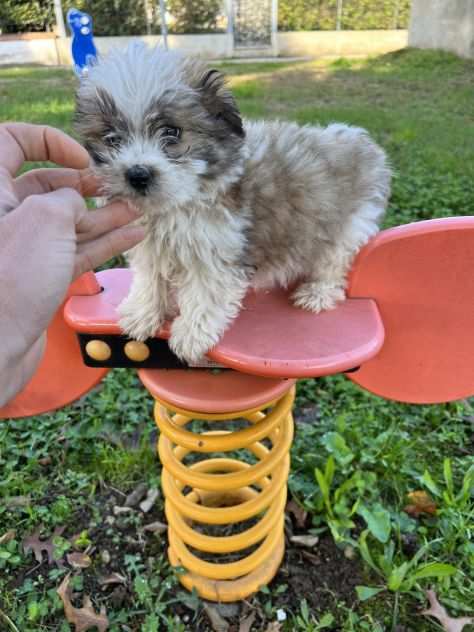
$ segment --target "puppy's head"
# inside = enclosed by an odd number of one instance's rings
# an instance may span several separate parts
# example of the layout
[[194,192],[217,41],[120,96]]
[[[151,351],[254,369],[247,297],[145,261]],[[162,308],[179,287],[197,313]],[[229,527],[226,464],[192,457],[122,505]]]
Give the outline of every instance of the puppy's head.
[[229,185],[238,177],[241,168],[244,131],[241,118],[231,93],[225,88],[223,76],[216,70],[211,70],[199,60],[185,58],[177,54],[159,49],[150,50],[143,45],[135,43],[123,52],[115,52],[100,60],[82,81],[77,93],[75,123],[96,168],[104,183],[104,193],[111,197],[118,196],[128,198],[144,210],[157,211],[188,202],[203,194]]

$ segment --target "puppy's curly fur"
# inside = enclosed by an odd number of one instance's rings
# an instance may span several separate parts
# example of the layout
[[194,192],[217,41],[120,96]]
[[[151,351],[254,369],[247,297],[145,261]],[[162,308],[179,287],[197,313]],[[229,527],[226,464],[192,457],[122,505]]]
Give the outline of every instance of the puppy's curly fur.
[[334,307],[344,296],[347,273],[355,254],[376,232],[387,203],[391,174],[384,153],[363,129],[335,123],[325,128],[280,122],[244,122],[220,72],[208,68],[203,62],[135,43],[123,51],[116,51],[101,59],[82,81],[77,94],[76,125],[104,182],[105,196],[128,198],[142,211],[141,221],[147,225],[147,238],[127,254],[134,275],[130,293],[119,307],[121,327],[130,337],[141,341],[155,334],[166,318],[174,317],[169,345],[179,357],[194,363],[213,347],[239,311],[243,297],[250,287],[289,286],[299,281],[292,298],[297,306],[316,312]]

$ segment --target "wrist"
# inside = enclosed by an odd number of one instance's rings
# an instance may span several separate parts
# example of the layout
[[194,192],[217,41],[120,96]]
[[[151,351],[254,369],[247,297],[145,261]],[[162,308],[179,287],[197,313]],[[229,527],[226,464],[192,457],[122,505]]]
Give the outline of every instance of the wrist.
[[17,395],[27,384],[31,380],[39,365],[43,356],[46,345],[46,333],[43,333],[36,341],[25,350],[19,351],[16,353],[0,354],[0,407],[5,405]]

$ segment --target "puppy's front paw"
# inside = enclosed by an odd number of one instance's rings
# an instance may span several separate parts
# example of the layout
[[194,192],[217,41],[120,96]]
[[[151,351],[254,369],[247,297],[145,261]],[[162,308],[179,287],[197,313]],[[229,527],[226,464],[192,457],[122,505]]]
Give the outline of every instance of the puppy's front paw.
[[148,338],[154,336],[162,325],[164,321],[161,310],[149,307],[145,308],[136,301],[131,298],[127,298],[121,303],[117,309],[120,316],[119,325],[124,333],[133,340],[144,341]]
[[335,283],[321,282],[310,282],[300,285],[292,295],[292,299],[295,306],[317,313],[326,310],[333,309],[337,303],[345,299],[345,293],[343,287]]
[[202,359],[205,354],[218,342],[219,336],[207,331],[197,323],[193,325],[181,317],[177,317],[173,323],[171,331],[171,336],[169,340],[169,346],[174,353],[181,359],[189,363],[195,363]]

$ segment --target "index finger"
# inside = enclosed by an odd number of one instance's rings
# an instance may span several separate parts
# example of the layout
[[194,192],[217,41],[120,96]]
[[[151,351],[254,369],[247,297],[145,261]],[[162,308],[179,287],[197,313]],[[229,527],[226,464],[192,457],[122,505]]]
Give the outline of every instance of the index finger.
[[25,161],[50,161],[63,166],[78,169],[85,169],[89,164],[89,156],[85,149],[76,141],[60,130],[47,126],[19,123],[7,123],[0,126],[0,167],[6,168],[13,177]]
[[79,192],[83,197],[91,197],[99,195],[101,188],[101,183],[98,179],[89,169],[83,170],[52,168],[42,168],[31,170],[14,179],[16,196],[20,202],[30,195],[52,192],[52,191],[63,188],[72,188]]

